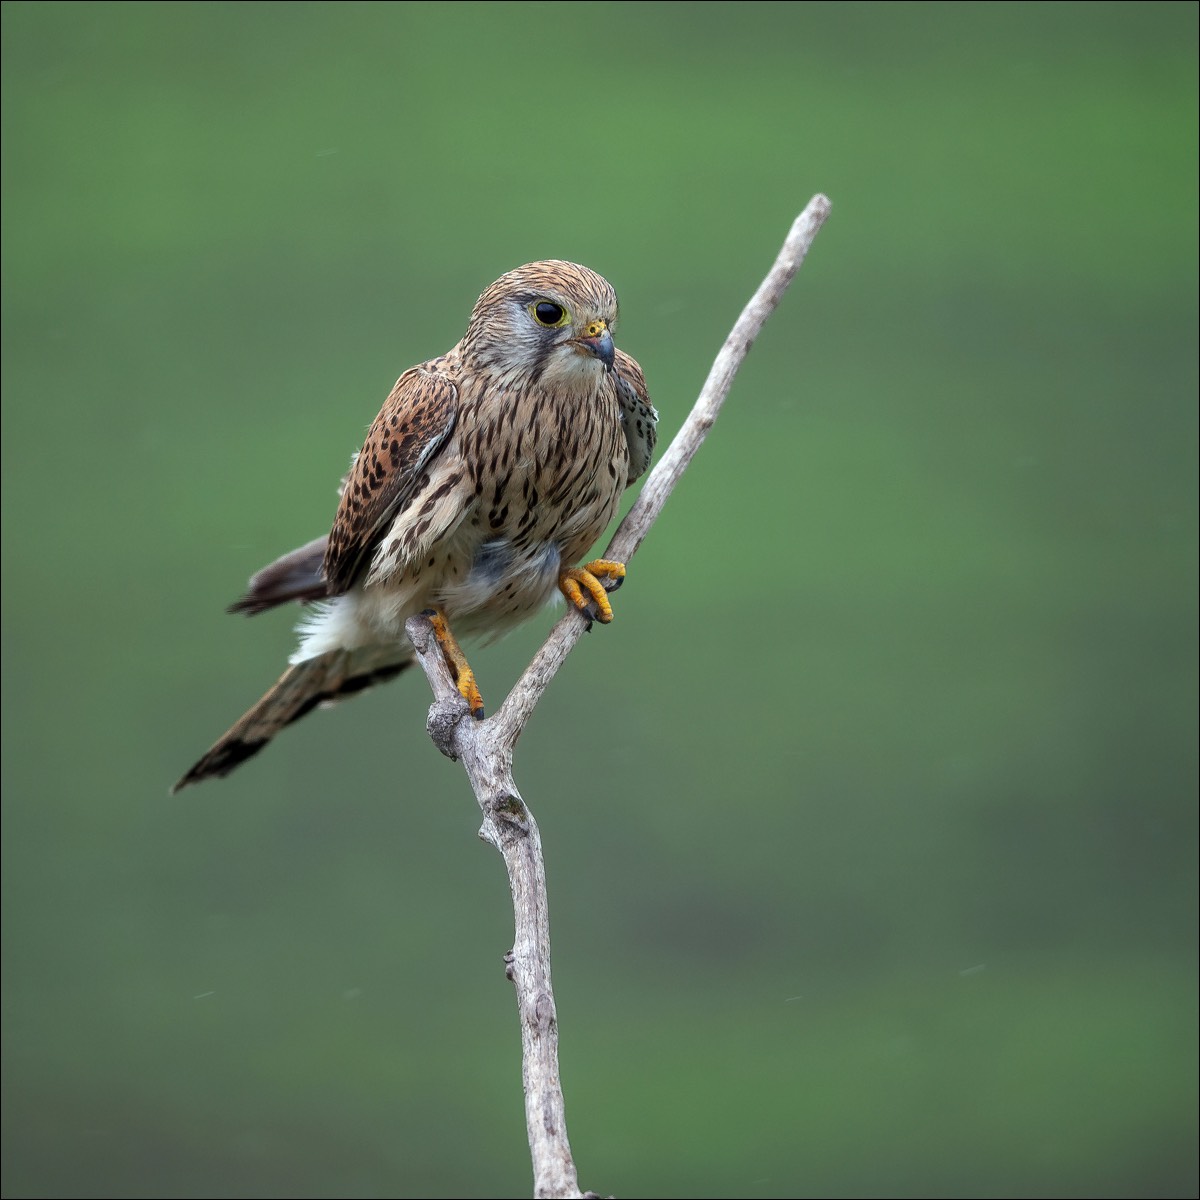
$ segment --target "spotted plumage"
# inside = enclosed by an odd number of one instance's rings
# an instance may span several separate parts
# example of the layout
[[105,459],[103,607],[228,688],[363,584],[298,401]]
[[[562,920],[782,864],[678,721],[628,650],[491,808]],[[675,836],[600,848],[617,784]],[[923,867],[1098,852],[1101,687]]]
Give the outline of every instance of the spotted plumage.
[[262,569],[232,610],[253,614],[291,600],[314,604],[301,625],[301,643],[280,681],[185,774],[175,788],[226,774],[318,704],[334,701],[396,674],[413,660],[403,623],[418,612],[433,609],[446,629],[446,655],[476,716],[483,712],[473,677],[450,635],[495,638],[537,611],[558,589],[605,621],[612,615],[598,578],[624,575],[621,564],[576,565],[616,513],[622,491],[647,469],[654,448],[657,418],[639,365],[611,343],[618,302],[610,283],[585,267],[559,260],[528,264],[500,278],[479,297],[462,340],[449,352],[401,375],[350,465],[331,532]]

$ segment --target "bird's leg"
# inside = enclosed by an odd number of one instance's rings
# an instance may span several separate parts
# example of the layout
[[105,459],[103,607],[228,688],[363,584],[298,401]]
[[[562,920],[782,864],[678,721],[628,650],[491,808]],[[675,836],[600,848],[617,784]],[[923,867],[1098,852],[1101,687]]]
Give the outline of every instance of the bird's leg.
[[439,608],[427,610],[424,615],[428,617],[444,659],[454,678],[457,689],[466,700],[475,719],[482,720],[485,716],[483,700],[472,669],[451,630],[444,611]]
[[[579,611],[590,616],[589,605],[595,605],[595,619],[608,624],[614,616],[607,592],[618,588],[625,578],[626,569],[623,563],[600,559],[596,559],[579,568],[566,568],[560,571],[558,585],[567,600]],[[603,582],[606,578],[612,586],[606,590]]]

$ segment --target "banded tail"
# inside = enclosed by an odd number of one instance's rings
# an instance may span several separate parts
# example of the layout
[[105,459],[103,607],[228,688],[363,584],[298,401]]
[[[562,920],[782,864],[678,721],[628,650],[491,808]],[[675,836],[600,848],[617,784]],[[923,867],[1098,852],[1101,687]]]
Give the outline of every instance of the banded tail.
[[209,778],[222,777],[256,754],[283,728],[298,720],[319,705],[339,700],[394,677],[412,663],[411,652],[398,645],[386,650],[377,647],[369,651],[333,650],[290,667],[271,689],[181,777],[171,790],[173,795],[185,787]]

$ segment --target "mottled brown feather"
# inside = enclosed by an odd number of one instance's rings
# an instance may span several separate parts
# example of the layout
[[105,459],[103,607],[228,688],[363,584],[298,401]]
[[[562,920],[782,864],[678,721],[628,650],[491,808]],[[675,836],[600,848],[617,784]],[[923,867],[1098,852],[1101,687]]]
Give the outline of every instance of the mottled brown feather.
[[409,370],[400,377],[372,426],[346,480],[324,558],[324,575],[329,596],[344,594],[367,568],[373,551],[397,514],[410,505],[427,480],[426,470],[452,432],[457,415],[458,387],[444,370],[441,359]]

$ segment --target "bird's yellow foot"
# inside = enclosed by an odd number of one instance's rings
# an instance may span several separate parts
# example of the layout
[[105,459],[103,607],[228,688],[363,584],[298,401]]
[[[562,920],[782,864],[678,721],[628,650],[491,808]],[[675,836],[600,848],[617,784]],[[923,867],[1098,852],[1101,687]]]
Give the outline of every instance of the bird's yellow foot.
[[440,609],[431,609],[424,612],[429,619],[443,656],[455,680],[456,687],[466,700],[474,719],[482,720],[485,715],[483,700],[473,672],[462,650],[450,629],[446,616]]
[[[607,592],[618,588],[625,578],[626,569],[623,563],[600,559],[596,559],[579,568],[566,568],[560,571],[558,585],[567,600],[577,609],[586,615],[591,615],[590,606],[594,605],[596,619],[603,623],[609,623],[614,616]],[[608,580],[611,585],[607,590],[602,580]]]

